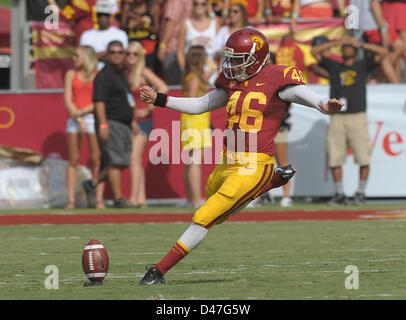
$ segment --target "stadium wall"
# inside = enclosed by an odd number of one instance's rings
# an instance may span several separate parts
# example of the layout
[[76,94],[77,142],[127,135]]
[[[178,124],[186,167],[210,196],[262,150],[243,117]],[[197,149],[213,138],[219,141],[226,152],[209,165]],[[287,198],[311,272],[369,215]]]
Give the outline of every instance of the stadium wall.
[[[368,106],[369,128],[373,148],[370,179],[365,193],[370,197],[404,197],[406,193],[404,186],[406,175],[404,164],[406,160],[406,85],[382,85],[368,85]],[[58,155],[63,159],[67,159],[67,141],[65,131],[68,114],[63,104],[62,90],[37,90],[33,91],[6,91],[0,93],[0,144],[32,149],[48,155]],[[328,169],[325,151],[325,140],[329,118],[315,110],[309,110],[305,107],[293,105],[289,122],[293,125],[289,137],[289,158],[298,171],[292,185],[293,196],[311,196],[318,197],[329,196],[333,191],[332,179]],[[149,199],[168,199],[185,198],[185,193],[182,180],[183,165],[178,156],[174,156],[173,151],[179,151],[180,137],[176,121],[180,120],[180,113],[167,109],[157,108],[154,112],[154,128],[159,128],[168,133],[170,145],[163,152],[168,154],[161,156],[168,159],[168,164],[152,164],[149,158],[149,150],[161,140],[150,141],[144,156],[144,163],[147,179],[147,194]],[[344,191],[350,195],[356,190],[358,180],[358,170],[350,151],[344,167]],[[211,120],[213,127],[223,129],[225,122],[225,111],[221,109],[211,113]],[[208,149],[204,157],[212,162],[203,166],[203,185],[213,168],[216,155]],[[80,163],[90,167],[87,142],[84,140]],[[130,187],[129,173],[127,169],[123,173],[123,188],[125,197],[129,195]],[[312,85],[313,90],[328,96],[328,86]],[[170,95],[181,96],[181,91],[175,87],[171,89]],[[276,196],[281,196],[281,189],[271,192]]]

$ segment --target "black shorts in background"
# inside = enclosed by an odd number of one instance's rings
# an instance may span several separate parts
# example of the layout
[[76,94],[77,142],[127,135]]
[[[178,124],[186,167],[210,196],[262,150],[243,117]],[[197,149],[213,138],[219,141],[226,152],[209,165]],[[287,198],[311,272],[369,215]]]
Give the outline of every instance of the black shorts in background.
[[109,130],[109,136],[106,141],[98,140],[101,153],[101,157],[100,172],[110,166],[128,167],[130,163],[130,160],[132,148],[132,143],[131,136],[132,132],[129,126],[114,120],[108,120]]

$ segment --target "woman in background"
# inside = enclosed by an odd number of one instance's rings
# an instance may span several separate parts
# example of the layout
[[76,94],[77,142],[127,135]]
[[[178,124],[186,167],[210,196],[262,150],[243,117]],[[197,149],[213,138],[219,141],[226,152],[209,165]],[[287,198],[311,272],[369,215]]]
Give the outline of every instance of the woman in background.
[[[211,147],[212,141],[210,131],[210,112],[197,115],[192,115],[181,113],[181,134],[182,152],[189,152],[189,163],[185,163],[183,178],[188,204],[196,208],[202,205],[203,201],[201,194],[201,179],[202,181],[201,165],[203,157],[204,149]],[[199,45],[190,47],[187,53],[185,61],[185,69],[183,83],[184,97],[200,97],[207,93],[208,86],[208,82],[214,70],[205,73],[204,69],[207,62],[207,55],[204,47]]]
[[[177,59],[181,70],[185,70],[185,57],[190,47],[199,45],[205,48],[208,59],[206,59],[205,71],[209,71],[212,69],[218,69],[214,62],[216,51],[216,37],[221,25],[218,19],[209,16],[209,12],[211,8],[208,0],[193,0],[193,8],[190,17],[186,19],[180,31],[177,53]],[[212,76],[209,80],[210,84],[213,85],[217,77],[217,73],[211,72]]]
[[249,26],[249,24],[246,9],[244,5],[240,3],[236,3],[231,5],[228,12],[229,20],[229,24],[221,27],[216,37],[215,44],[216,50],[215,59],[218,63],[218,65],[222,66],[222,61],[220,61],[220,53],[223,49],[227,40],[231,34],[235,31]]
[[[98,146],[94,123],[94,106],[92,101],[93,93],[93,80],[97,72],[97,57],[92,47],[88,46],[78,46],[73,55],[74,69],[68,70],[65,76],[64,101],[65,106],[68,111],[70,116],[67,122],[66,130],[68,138],[68,154],[67,177],[68,203],[65,209],[71,209],[75,208],[75,194],[77,179],[77,168],[80,158],[80,151],[84,134],[86,134],[90,151],[90,157],[92,165],[92,173],[93,181],[96,182],[100,164],[100,151]],[[103,203],[103,194],[104,186],[100,185],[96,191],[96,208],[101,209],[105,207]],[[89,207],[94,205],[88,202]]]
[[161,79],[146,66],[144,51],[145,50],[139,42],[135,41],[130,41],[126,54],[126,65],[128,78],[135,103],[134,116],[139,128],[133,133],[132,142],[132,152],[130,166],[131,188],[130,196],[128,200],[129,204],[133,206],[140,207],[146,206],[145,174],[143,164],[143,152],[148,141],[149,135],[153,127],[152,111],[154,110],[154,105],[149,105],[141,101],[139,97],[139,88],[143,85],[147,84],[155,87],[158,92],[167,93],[168,88],[164,81]]

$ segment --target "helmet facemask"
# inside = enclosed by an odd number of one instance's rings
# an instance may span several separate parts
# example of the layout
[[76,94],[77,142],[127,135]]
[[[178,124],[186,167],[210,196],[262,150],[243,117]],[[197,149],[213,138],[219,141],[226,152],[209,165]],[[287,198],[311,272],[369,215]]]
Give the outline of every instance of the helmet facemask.
[[266,62],[267,58],[263,61],[260,67],[253,73],[247,72],[247,69],[255,64],[257,60],[254,55],[255,51],[256,43],[254,43],[249,53],[235,53],[233,48],[225,47],[222,52],[222,55],[225,59],[222,64],[222,68],[224,75],[227,79],[239,81],[239,82],[244,81],[259,72],[259,71]]

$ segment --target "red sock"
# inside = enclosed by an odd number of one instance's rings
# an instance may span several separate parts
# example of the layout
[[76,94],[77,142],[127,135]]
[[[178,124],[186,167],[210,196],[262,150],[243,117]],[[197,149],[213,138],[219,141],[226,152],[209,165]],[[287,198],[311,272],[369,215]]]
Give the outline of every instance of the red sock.
[[155,267],[157,268],[164,274],[171,268],[175,265],[182,259],[190,252],[180,241],[177,241],[173,247],[171,249],[164,257],[161,261],[154,266]]

